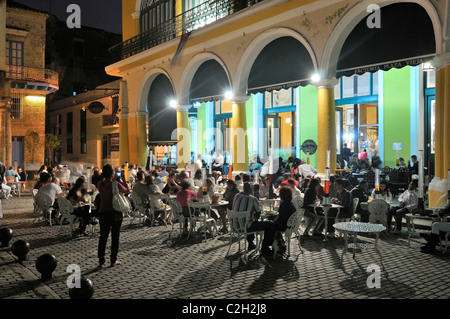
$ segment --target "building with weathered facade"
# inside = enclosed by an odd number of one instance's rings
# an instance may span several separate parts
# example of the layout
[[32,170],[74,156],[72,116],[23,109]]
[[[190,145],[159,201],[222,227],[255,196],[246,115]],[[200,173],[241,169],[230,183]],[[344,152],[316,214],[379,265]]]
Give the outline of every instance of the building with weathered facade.
[[3,87],[3,92],[10,92],[5,106],[0,105],[1,119],[0,139],[1,143],[0,160],[8,166],[22,166],[27,170],[37,170],[44,162],[46,96],[58,89],[58,74],[51,70],[45,69],[46,23],[48,14],[27,7],[12,1],[2,1],[0,12],[6,19],[0,19],[5,25],[0,28],[0,51],[4,64],[0,62],[0,70],[4,70],[7,87]]

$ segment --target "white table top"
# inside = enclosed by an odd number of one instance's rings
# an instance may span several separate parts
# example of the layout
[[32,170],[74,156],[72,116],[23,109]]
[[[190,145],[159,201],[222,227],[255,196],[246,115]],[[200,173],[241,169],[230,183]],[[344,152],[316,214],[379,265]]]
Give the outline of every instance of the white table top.
[[387,229],[386,228],[386,227],[380,224],[365,223],[357,222],[340,222],[342,223],[337,223],[333,225],[334,228],[341,231],[357,232],[366,233],[374,233],[381,232]]
[[211,206],[225,206],[229,204],[229,202],[224,200],[222,200],[217,203],[211,203]]

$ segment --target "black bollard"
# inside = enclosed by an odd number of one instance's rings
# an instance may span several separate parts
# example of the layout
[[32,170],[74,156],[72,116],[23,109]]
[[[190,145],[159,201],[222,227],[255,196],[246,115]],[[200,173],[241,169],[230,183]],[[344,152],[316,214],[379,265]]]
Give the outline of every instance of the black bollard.
[[74,287],[69,289],[69,295],[71,299],[91,299],[94,293],[94,286],[91,280],[86,278],[81,278],[80,281],[80,287],[78,288]]
[[0,247],[8,247],[10,242],[13,237],[13,232],[11,228],[7,227],[4,227],[0,229],[0,240],[1,244]]
[[57,265],[57,261],[55,256],[52,254],[49,253],[42,255],[36,260],[35,264],[36,268],[41,274],[41,280],[46,281],[51,279],[52,277],[52,273],[55,269]]
[[17,256],[20,262],[24,261],[28,259],[28,252],[30,251],[30,247],[29,243],[24,240],[21,240],[23,239],[15,241],[12,245],[11,250],[14,255]]

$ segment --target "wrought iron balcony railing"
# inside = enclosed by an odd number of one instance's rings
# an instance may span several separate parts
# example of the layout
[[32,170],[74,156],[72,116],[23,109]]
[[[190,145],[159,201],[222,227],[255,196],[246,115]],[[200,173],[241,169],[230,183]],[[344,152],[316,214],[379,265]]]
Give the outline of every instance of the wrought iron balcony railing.
[[111,64],[132,56],[161,44],[169,41],[188,32],[198,29],[248,7],[264,0],[210,0],[185,12],[142,33],[110,48],[109,51],[111,58]]
[[6,65],[6,78],[9,79],[19,81],[25,81],[45,83],[50,85],[59,86],[58,77],[58,73],[54,71],[47,69],[19,66],[10,65]]

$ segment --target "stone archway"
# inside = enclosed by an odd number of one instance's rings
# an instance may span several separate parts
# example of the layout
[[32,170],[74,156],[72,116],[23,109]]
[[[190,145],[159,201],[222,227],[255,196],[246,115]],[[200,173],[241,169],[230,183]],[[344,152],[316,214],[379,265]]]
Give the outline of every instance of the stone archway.
[[[321,59],[320,68],[322,70],[324,78],[334,78],[336,75],[338,59],[342,48],[347,38],[359,22],[368,15],[367,9],[369,5],[376,4],[381,8],[393,4],[403,2],[388,0],[365,0],[348,11],[336,25],[327,42]],[[436,46],[436,54],[440,54],[442,51],[442,29],[439,16],[436,10],[430,1],[426,0],[418,0],[414,2],[424,8],[431,20],[434,30]]]
[[283,37],[291,37],[299,41],[309,53],[315,70],[317,70],[318,65],[315,53],[308,41],[298,32],[288,28],[281,27],[268,30],[259,35],[249,44],[241,58],[234,76],[233,83],[233,94],[241,96],[246,94],[248,80],[253,64],[261,52],[268,44],[277,39]]

